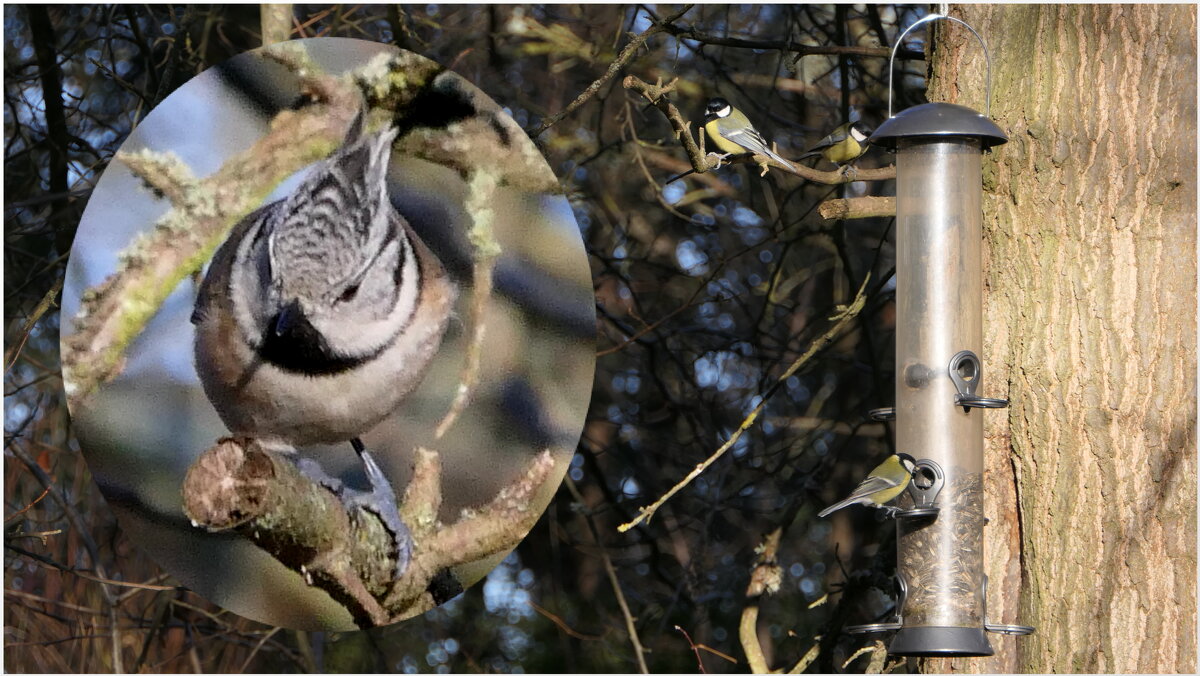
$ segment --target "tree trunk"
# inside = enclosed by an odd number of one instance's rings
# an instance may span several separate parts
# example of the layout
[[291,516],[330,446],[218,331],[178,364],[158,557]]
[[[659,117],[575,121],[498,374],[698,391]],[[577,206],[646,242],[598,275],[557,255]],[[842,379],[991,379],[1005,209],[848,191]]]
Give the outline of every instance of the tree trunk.
[[[926,670],[1057,672],[1196,672],[1196,162],[1196,11],[1194,6],[1029,6],[973,5],[953,8],[987,40],[993,61],[992,115],[1011,139],[985,160],[985,310],[982,396],[1009,396],[1012,408],[987,415],[987,557],[989,622],[1035,625],[1035,635],[1019,638],[992,635],[996,658],[927,661]],[[959,103],[984,111],[984,60],[977,41],[958,24],[939,22],[928,98]]]

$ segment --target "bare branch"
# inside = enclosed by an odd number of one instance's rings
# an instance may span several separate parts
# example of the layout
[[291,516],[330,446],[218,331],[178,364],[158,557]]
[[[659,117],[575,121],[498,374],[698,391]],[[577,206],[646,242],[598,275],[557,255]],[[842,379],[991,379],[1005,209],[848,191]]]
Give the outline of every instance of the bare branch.
[[[78,404],[98,386],[114,377],[122,368],[124,350],[139,333],[180,281],[201,269],[231,228],[243,217],[262,203],[273,187],[299,169],[329,154],[341,139],[358,108],[359,96],[346,84],[308,68],[302,68],[301,82],[322,95],[319,103],[299,111],[284,111],[273,122],[269,133],[251,148],[228,161],[215,174],[188,187],[181,183],[187,175],[159,156],[118,154],[118,159],[129,162],[131,169],[146,171],[141,177],[177,200],[151,232],[136,240],[122,255],[119,269],[98,286],[85,291],[75,323],[76,332],[64,342],[62,355],[64,390]],[[267,52],[294,62],[293,50]]]
[[757,622],[759,611],[759,601],[762,596],[775,593],[780,587],[783,573],[777,562],[777,555],[783,528],[775,528],[759,547],[758,557],[746,593],[748,602],[742,613],[739,629],[739,638],[753,674],[773,673],[768,665],[758,637]]
[[[879,217],[888,217],[896,215],[896,204],[895,197],[889,196],[865,196],[861,197],[829,200],[822,203],[818,208],[818,212],[825,220],[840,220]],[[894,178],[894,167],[888,167],[892,172]]]
[[289,3],[263,3],[259,5],[261,14],[260,19],[263,45],[287,41],[291,36],[293,24],[293,5]]
[[[895,167],[891,166],[875,169],[851,171],[820,171],[801,165],[795,165],[791,170],[768,157],[749,153],[728,158],[718,162],[704,152],[702,138],[694,138],[691,133],[692,125],[665,96],[674,89],[677,79],[665,84],[649,84],[630,74],[623,81],[623,87],[639,93],[651,104],[664,114],[688,156],[694,173],[701,174],[723,165],[746,163],[752,162],[763,167],[769,166],[779,171],[792,174],[813,182],[831,185],[843,184],[858,181],[874,181],[895,179]],[[703,132],[697,130],[697,136],[702,137]]]
[[665,96],[674,89],[677,79],[664,85],[660,82],[654,86],[632,75],[623,79],[623,87],[638,92],[665,115],[677,137],[682,144],[694,170],[700,174],[715,167],[716,163],[710,163],[702,147],[692,135],[690,122],[684,119],[678,110]]
[[413,557],[401,578],[395,580],[395,539],[378,516],[360,506],[350,506],[330,489],[305,476],[291,460],[264,449],[255,439],[226,437],[199,457],[189,470],[183,485],[184,510],[197,525],[211,532],[237,532],[343,604],[361,627],[380,626],[431,608],[434,602],[426,590],[441,570],[486,558],[518,545],[540,514],[529,503],[557,466],[549,451],[538,454],[525,474],[481,508],[466,511],[458,522],[443,526],[436,517],[441,500],[441,462],[436,453],[418,448],[413,475],[400,509],[413,538]]
[[501,252],[500,245],[496,240],[493,228],[495,213],[492,207],[498,185],[496,176],[488,172],[474,171],[468,184],[468,196],[465,204],[466,210],[473,220],[468,237],[474,248],[474,267],[472,296],[469,323],[473,328],[455,397],[449,409],[435,430],[434,439],[440,439],[467,406],[478,381],[486,331],[485,316],[488,301],[492,295],[495,264]]
[[655,34],[665,31],[669,23],[680,18],[694,6],[689,4],[665,19],[661,22],[657,22],[632,39],[609,66],[605,73],[590,85],[561,112],[546,119],[534,130],[530,133],[531,137],[536,137],[563,119],[596,94],[603,85],[612,79],[646,41]]
[[[671,23],[674,19],[664,19],[663,30],[673,36],[710,45],[759,50],[778,50],[793,53],[796,59],[811,55],[827,55],[836,56],[845,55],[887,58],[892,54],[890,48],[829,45],[804,45],[782,40],[753,40],[712,35],[702,32],[693,26],[689,27],[677,26]],[[899,59],[924,60],[926,56],[921,52],[909,49],[901,49],[896,52]]]
[[788,367],[762,396],[760,401],[725,443],[652,504],[648,506],[640,508],[638,516],[632,520],[619,526],[617,531],[624,532],[643,522],[648,521],[663,504],[690,483],[726,453],[748,428],[754,424],[772,397],[781,387],[783,383],[825,347],[832,343],[853,320],[865,306],[866,297],[865,292],[870,277],[869,273],[864,279],[854,300],[850,306],[844,307],[840,313],[832,318],[835,322],[824,334],[812,342],[807,350]]
[[347,510],[334,493],[305,477],[291,461],[264,450],[253,439],[227,438],[201,455],[189,470],[182,487],[185,511],[194,523],[212,532],[236,531],[343,603],[362,627],[387,623],[388,614],[374,598],[390,586],[393,542],[380,518],[361,508]]
[[37,322],[52,306],[62,290],[65,278],[60,276],[25,320],[20,333],[20,339],[12,344],[4,356],[6,374],[11,370],[20,352]]
[[[638,635],[635,621],[620,586],[620,582],[608,553],[600,539],[599,532],[590,515],[584,514],[584,519],[595,544],[599,550],[605,569],[606,575],[612,587],[626,625],[626,630],[629,636],[639,668],[639,673],[648,674],[649,670],[645,660],[645,650]],[[568,476],[565,480],[566,485],[576,501],[581,504],[587,504],[583,496],[579,491],[573,479]]]

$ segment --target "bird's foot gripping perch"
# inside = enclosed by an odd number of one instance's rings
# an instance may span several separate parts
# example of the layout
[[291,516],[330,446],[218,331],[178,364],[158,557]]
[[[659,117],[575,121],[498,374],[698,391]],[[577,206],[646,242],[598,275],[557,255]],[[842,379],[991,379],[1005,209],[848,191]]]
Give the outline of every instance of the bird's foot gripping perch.
[[412,556],[412,539],[410,530],[401,518],[395,492],[386,476],[359,438],[353,438],[351,443],[362,462],[371,487],[369,492],[350,492],[346,503],[348,507],[360,507],[377,515],[394,538],[396,559],[394,579],[398,580],[407,569]]
[[726,159],[731,156],[731,153],[724,153],[710,152],[706,155],[706,159],[711,163],[714,163],[712,169],[720,168]]
[[401,518],[395,492],[385,475],[360,439],[356,438],[350,441],[360,458],[371,487],[370,491],[360,491],[349,488],[339,479],[328,474],[318,462],[310,458],[298,457],[295,461],[296,466],[307,478],[331,491],[350,510],[361,508],[377,516],[392,536],[395,546],[394,554],[396,559],[394,579],[398,580],[407,569],[412,553],[412,540],[410,531]]

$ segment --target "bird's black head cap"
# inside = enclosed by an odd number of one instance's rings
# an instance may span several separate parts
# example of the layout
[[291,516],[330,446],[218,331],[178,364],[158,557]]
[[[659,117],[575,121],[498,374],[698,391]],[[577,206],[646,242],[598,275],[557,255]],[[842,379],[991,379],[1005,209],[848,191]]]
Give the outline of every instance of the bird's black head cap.
[[727,100],[721,97],[713,97],[708,102],[706,106],[704,121],[706,124],[715,119],[729,115],[732,111],[732,107]]

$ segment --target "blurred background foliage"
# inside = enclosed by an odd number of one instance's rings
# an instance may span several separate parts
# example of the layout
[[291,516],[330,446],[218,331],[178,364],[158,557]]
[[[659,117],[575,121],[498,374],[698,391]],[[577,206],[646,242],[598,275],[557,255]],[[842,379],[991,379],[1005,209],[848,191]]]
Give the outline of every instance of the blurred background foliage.
[[[90,479],[68,420],[59,372],[57,298],[79,215],[100,173],[138,120],[178,86],[205,69],[261,44],[259,6],[5,6],[5,656],[7,671],[621,671],[639,670],[638,651],[651,671],[748,671],[738,627],[747,605],[758,604],[757,643],[770,666],[823,672],[867,669],[869,638],[846,636],[841,627],[889,616],[891,528],[861,509],[818,521],[815,512],[842,495],[891,449],[887,426],[868,420],[866,410],[892,404],[891,221],[822,222],[814,207],[829,197],[891,193],[890,185],[826,186],[737,166],[662,186],[688,164],[662,115],[620,85],[624,75],[678,82],[671,100],[695,122],[713,94],[731,99],[786,156],[795,156],[846,118],[877,126],[887,114],[887,50],[901,30],[928,11],[919,5],[696,6],[662,26],[682,5],[430,6],[294,6],[291,37],[341,36],[388,42],[432,58],[479,86],[531,132],[582,94],[623,54],[624,62],[574,110],[535,137],[566,190],[588,250],[595,285],[598,359],[591,410],[565,485],[527,540],[484,581],[436,611],[393,628],[340,634],[285,631],[239,618],[179,587],[124,536]],[[867,304],[853,326],[782,386],[758,421],[724,457],[665,505],[650,522],[621,535],[617,530],[722,444],[789,364],[826,330],[838,306],[849,302],[867,277]],[[758,546],[778,529],[779,591],[756,602],[746,597]],[[923,100],[924,62],[897,59],[897,108]],[[859,166],[883,166],[888,156],[874,149]],[[637,50],[622,53],[634,35],[654,32]]]

